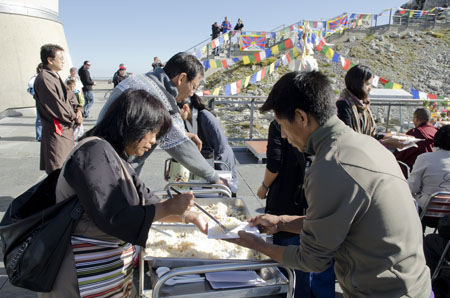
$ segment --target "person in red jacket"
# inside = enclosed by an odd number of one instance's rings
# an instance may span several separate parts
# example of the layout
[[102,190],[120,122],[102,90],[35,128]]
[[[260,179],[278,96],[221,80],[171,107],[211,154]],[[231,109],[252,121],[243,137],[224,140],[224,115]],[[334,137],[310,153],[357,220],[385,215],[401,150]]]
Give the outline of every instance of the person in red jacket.
[[[394,154],[397,160],[403,162],[407,164],[411,170],[418,155],[427,152],[431,152],[434,142],[434,137],[437,131],[437,129],[429,122],[431,119],[431,114],[429,110],[425,108],[419,108],[415,110],[413,117],[413,123],[415,127],[405,133],[418,139],[424,139],[424,141],[417,142],[417,147],[413,147],[400,151],[395,150]],[[402,167],[402,170],[406,178],[407,176],[406,167]]]

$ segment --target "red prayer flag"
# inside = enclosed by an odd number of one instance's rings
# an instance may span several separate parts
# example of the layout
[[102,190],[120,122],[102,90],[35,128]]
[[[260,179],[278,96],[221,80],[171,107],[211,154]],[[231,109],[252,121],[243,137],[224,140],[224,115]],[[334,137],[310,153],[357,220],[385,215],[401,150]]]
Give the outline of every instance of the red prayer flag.
[[210,43],[212,48],[215,49],[215,47],[216,47],[214,42],[212,40]]
[[266,72],[266,67],[264,67],[261,71],[261,80],[264,79]]
[[437,95],[433,94],[428,94],[428,99],[437,99]]
[[261,61],[260,53],[258,52],[259,53],[255,53],[254,56],[257,62]]
[[322,49],[325,43],[322,39],[316,48],[316,49],[319,53]]
[[204,90],[203,93],[203,95],[211,95],[211,91],[209,90]]
[[243,80],[240,80],[236,82],[236,92],[239,93],[241,92],[241,81]]
[[347,59],[345,57],[344,60],[344,66],[342,67],[344,70],[348,70],[350,67],[351,62]]
[[380,83],[384,85],[389,82],[389,81],[385,79],[380,77],[379,80]]
[[407,12],[404,10],[400,9],[399,12],[402,16],[404,14]]
[[225,59],[221,61],[222,63],[223,68],[227,68],[227,59],[226,61]]
[[288,61],[288,62],[292,62],[291,61],[290,53],[288,53],[287,52],[286,57]]
[[285,45],[285,49],[289,49],[292,48],[293,44],[292,46],[292,42],[291,39],[287,39],[284,43]]

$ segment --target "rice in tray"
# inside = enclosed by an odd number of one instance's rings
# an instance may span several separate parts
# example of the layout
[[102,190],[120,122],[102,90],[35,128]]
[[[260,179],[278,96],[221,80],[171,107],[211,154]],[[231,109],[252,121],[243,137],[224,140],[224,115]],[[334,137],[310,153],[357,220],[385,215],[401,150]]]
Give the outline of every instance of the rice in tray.
[[[150,229],[145,252],[148,256],[159,257],[192,258],[221,259],[260,259],[265,258],[257,252],[222,240],[208,239],[206,235],[199,231],[196,227],[179,233],[176,228],[165,227],[163,230],[175,236],[171,237]],[[230,227],[239,225],[245,219],[245,215],[239,210],[232,208],[228,208],[224,203],[220,203],[210,205],[204,208],[214,216],[226,226]]]

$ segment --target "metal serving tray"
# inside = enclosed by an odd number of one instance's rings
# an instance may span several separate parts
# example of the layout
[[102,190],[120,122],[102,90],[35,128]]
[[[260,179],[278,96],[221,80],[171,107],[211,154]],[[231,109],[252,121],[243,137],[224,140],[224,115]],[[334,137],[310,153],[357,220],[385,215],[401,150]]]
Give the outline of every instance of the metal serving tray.
[[[203,207],[209,206],[211,204],[222,203],[226,205],[227,207],[240,212],[244,215],[245,219],[250,217],[248,208],[245,204],[244,201],[238,198],[230,198],[218,197],[216,198],[195,198],[196,202]],[[191,224],[187,224],[189,225],[177,223],[166,223],[156,222],[151,225],[159,229],[163,229],[167,227],[180,226],[194,226]],[[193,210],[197,210],[194,206]]]
[[[292,270],[288,269],[289,280],[286,278],[277,267],[281,265],[271,260],[263,261],[230,260],[190,259],[160,258],[145,257],[150,269],[150,276],[153,291],[143,291],[144,296],[150,297],[210,297],[211,295],[223,297],[260,297],[288,293],[288,297],[291,297],[295,278]],[[210,272],[228,271],[230,270],[255,270],[257,274],[267,283],[260,285],[247,287],[216,290],[212,288],[207,280],[203,282],[183,284],[177,284],[172,286],[164,285],[165,281],[172,277],[187,274],[202,274]],[[156,274],[155,269],[162,266],[169,267],[171,270],[159,279]]]

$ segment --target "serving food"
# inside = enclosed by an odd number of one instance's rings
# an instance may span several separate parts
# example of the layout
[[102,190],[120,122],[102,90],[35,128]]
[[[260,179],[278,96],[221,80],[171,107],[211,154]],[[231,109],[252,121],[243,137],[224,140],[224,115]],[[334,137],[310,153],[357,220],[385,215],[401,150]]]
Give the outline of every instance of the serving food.
[[[222,240],[212,239],[208,239],[207,235],[203,234],[195,227],[183,226],[166,226],[163,230],[174,236],[172,237],[150,230],[145,251],[147,255],[155,257],[192,258],[221,259],[263,259],[265,257],[257,252]],[[220,202],[203,207],[229,229],[245,224],[245,215],[242,211],[235,208],[229,208]]]

